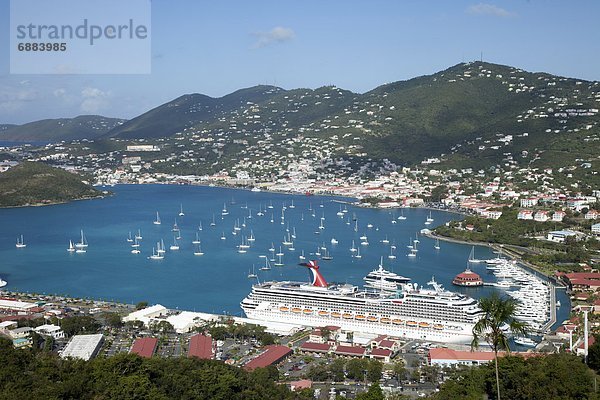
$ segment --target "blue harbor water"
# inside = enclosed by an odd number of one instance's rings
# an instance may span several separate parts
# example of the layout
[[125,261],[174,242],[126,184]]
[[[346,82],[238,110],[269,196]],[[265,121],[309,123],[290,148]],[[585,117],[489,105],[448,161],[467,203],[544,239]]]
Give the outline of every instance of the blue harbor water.
[[[248,294],[256,280],[246,277],[254,265],[259,280],[309,280],[307,269],[298,265],[301,252],[309,259],[319,258],[314,252],[325,254],[324,246],[333,260],[320,260],[321,271],[328,281],[362,284],[362,277],[378,266],[381,257],[386,268],[402,275],[423,286],[433,277],[445,287],[477,298],[498,289],[492,287],[460,288],[450,285],[454,276],[465,269],[471,246],[440,242],[440,250],[434,250],[434,241],[418,234],[418,252],[415,258],[407,257],[408,248],[421,229],[435,227],[461,216],[440,211],[431,211],[434,223],[424,225],[430,211],[422,209],[382,210],[360,208],[339,203],[340,198],[313,196],[298,196],[221,188],[162,185],[123,185],[110,188],[115,195],[106,198],[52,206],[0,209],[0,277],[9,282],[5,289],[134,303],[141,301],[162,304],[171,308],[240,315],[239,302]],[[69,241],[78,242],[82,228],[89,245],[86,253],[67,253]],[[273,244],[278,253],[281,246],[283,266],[273,266],[267,271],[260,270],[273,255],[269,250]],[[569,302],[563,290],[557,290],[557,299],[562,303],[557,322],[567,319]],[[152,250],[162,238],[167,249],[164,260],[149,260]],[[132,254],[128,234],[134,235],[141,231],[140,254]],[[252,234],[256,239],[244,255],[238,252],[237,245]],[[491,258],[496,256],[488,247],[475,247],[475,258]],[[175,221],[180,229],[179,251],[169,251],[175,235],[172,229]],[[473,265],[472,269],[488,281],[495,281],[493,275],[487,273],[484,265]],[[281,242],[295,232],[294,252]],[[196,233],[201,243],[202,256],[194,255]],[[16,249],[15,244],[19,235],[24,235],[26,248]],[[350,250],[353,240],[363,258],[357,259]],[[159,211],[162,225],[153,224]],[[366,235],[369,245],[362,245],[360,237]],[[237,220],[241,230],[233,230]],[[221,216],[224,206],[229,215]],[[265,216],[256,215],[261,208]],[[396,259],[388,258],[392,250]],[[179,216],[182,206],[185,216]],[[322,219],[324,229],[318,229]],[[339,243],[332,244],[332,237]]]

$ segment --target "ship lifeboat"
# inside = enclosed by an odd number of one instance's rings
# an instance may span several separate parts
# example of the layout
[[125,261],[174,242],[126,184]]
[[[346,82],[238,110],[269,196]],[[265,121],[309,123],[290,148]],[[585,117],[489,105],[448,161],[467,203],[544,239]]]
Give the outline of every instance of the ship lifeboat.
[[311,309],[304,309],[303,312],[305,314],[312,314],[313,312],[313,310]]
[[341,316],[342,315],[338,312],[332,312],[331,315],[331,317],[336,318],[340,318]]
[[418,325],[420,328],[429,328],[430,326],[430,324],[426,322],[419,322]]
[[344,313],[343,315],[342,313],[342,317],[345,319],[352,319],[353,315],[352,317],[352,314],[348,313]]
[[443,328],[444,328],[442,324],[436,324],[432,327],[434,327],[434,329],[439,330],[443,330]]
[[365,316],[363,315],[356,315],[355,318],[357,320],[365,320]]
[[392,323],[398,325],[402,324],[403,321],[400,319],[394,319],[393,318]]
[[330,313],[329,312],[321,310],[321,311],[318,312],[319,316],[326,316]]
[[295,307],[290,310],[294,313],[300,313],[303,311],[299,308]]
[[417,326],[417,322],[413,321],[408,321],[406,322],[407,326],[411,327],[415,327]]
[[287,312],[289,311],[289,307],[283,306],[282,306],[278,309],[282,312]]
[[373,316],[368,316],[367,319],[367,321],[372,322],[376,322],[377,320],[377,318]]
[[384,317],[380,319],[381,324],[382,323],[389,324],[391,322],[390,318]]

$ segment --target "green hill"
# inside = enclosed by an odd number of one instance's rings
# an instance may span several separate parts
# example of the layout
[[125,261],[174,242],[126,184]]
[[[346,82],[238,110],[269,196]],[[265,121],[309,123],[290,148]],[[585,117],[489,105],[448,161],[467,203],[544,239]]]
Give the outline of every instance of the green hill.
[[[243,136],[250,139],[262,135],[299,135],[327,139],[341,134],[337,153],[340,157],[357,156],[379,160],[387,159],[401,165],[415,164],[426,158],[443,156],[447,166],[491,166],[502,162],[508,151],[516,158],[523,151],[538,149],[537,153],[580,147],[583,139],[577,132],[585,131],[596,132],[599,117],[597,108],[598,83],[559,77],[543,73],[531,73],[512,67],[481,62],[459,64],[435,74],[383,85],[361,95],[331,86],[314,89],[286,90],[271,86],[258,86],[240,90],[218,99],[198,94],[185,95],[110,130],[105,137],[126,138],[148,138],[167,137],[175,134]],[[598,150],[598,141],[589,144]],[[561,158],[569,158],[563,150]]]
[[73,118],[47,119],[33,122],[21,125],[0,125],[0,141],[8,141],[23,142],[27,141],[46,142],[56,142],[64,140],[85,139],[94,139],[104,134],[124,122],[124,120],[115,118],[110,118],[94,115],[84,115]]
[[60,169],[51,167],[41,163],[29,162],[24,162],[0,174],[0,207],[7,207],[61,203],[73,200],[98,197],[103,194],[89,185],[83,183],[80,176]]

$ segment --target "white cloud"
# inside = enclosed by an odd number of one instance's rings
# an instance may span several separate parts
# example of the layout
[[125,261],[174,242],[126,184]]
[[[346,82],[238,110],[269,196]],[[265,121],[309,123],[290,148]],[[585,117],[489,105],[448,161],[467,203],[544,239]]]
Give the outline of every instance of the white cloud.
[[274,44],[286,42],[291,40],[295,37],[295,33],[292,29],[278,26],[267,32],[257,32],[253,34],[257,39],[257,40],[252,47],[255,48],[259,48]]
[[109,100],[111,93],[109,92],[105,92],[97,88],[90,87],[86,87],[81,91],[82,101],[80,105],[80,110],[85,113],[90,113],[94,114],[108,108],[110,104]]
[[66,94],[66,89],[62,88],[60,88],[55,90],[54,89],[53,94],[54,96],[59,98],[63,98]]
[[2,85],[0,88],[0,113],[11,113],[21,109],[32,102],[40,99],[40,95],[35,89],[24,89],[17,87],[6,86]]
[[514,15],[514,14],[502,8],[492,4],[480,3],[475,5],[469,6],[466,11],[467,13],[477,15],[489,15],[499,17],[509,17]]

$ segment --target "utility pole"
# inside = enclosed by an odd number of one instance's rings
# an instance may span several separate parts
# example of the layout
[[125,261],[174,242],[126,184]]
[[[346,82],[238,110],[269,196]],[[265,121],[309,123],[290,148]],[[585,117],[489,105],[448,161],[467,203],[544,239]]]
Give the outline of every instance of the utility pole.
[[588,357],[588,344],[589,346],[588,339],[588,316],[589,308],[587,307],[583,310],[584,314],[584,360],[586,365],[587,365]]

